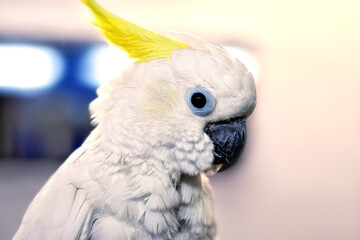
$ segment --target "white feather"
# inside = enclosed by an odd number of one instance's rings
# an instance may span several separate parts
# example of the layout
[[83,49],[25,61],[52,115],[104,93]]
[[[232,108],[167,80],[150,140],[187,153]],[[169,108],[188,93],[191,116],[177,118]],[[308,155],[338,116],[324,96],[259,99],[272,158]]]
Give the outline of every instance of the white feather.
[[[124,72],[121,77],[110,82],[98,90],[99,97],[91,103],[90,107],[95,128],[82,146],[74,152],[49,180],[30,204],[14,240],[65,239],[106,239],[215,239],[215,228],[209,184],[203,172],[209,169],[213,160],[213,145],[210,139],[204,132],[204,124],[241,115],[248,116],[255,106],[256,94],[252,76],[240,62],[232,57],[222,49],[199,39],[185,35],[175,35],[190,48],[174,50],[170,61],[155,61],[136,64]],[[185,91],[196,86],[206,88],[216,99],[216,107],[212,113],[203,117],[195,116],[189,108],[185,99]]]

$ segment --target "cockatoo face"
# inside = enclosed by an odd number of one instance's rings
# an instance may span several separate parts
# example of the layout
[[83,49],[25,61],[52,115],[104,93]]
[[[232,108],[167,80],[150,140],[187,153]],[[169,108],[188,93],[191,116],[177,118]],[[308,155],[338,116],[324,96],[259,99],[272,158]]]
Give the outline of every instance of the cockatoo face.
[[213,163],[223,165],[222,170],[230,167],[237,159],[244,146],[246,134],[245,120],[252,112],[256,103],[256,93],[253,77],[239,60],[231,56],[222,48],[186,34],[174,34],[169,38],[137,26],[109,13],[93,0],[83,0],[94,13],[96,23],[101,29],[107,40],[128,52],[130,57],[137,58],[138,62],[123,72],[122,76],[101,87],[98,92],[99,98],[92,103],[91,108],[93,113],[94,123],[99,125],[104,144],[110,146],[111,150],[126,155],[130,165],[140,161],[170,163],[183,173],[191,175],[196,175],[211,168]]
[[114,80],[104,87],[108,90],[107,102],[101,105],[102,110],[108,109],[101,121],[114,141],[118,139],[120,145],[126,142],[129,148],[143,156],[152,155],[162,161],[175,161],[183,173],[194,175],[207,170],[214,164],[223,164],[222,170],[230,167],[237,159],[245,143],[246,131],[245,121],[254,109],[256,101],[256,95],[253,77],[239,60],[231,56],[223,49],[186,35],[180,35],[187,38],[186,44],[191,48],[175,50],[168,61],[154,61],[135,64],[124,72],[121,78]]

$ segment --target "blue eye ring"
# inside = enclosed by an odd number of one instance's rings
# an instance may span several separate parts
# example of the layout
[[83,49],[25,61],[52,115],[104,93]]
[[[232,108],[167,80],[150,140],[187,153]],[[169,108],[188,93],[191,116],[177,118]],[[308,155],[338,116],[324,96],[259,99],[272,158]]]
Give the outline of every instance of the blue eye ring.
[[214,110],[216,103],[215,99],[209,91],[200,86],[195,86],[195,87],[187,89],[185,95],[186,102],[193,113],[198,116],[206,116],[210,114]]

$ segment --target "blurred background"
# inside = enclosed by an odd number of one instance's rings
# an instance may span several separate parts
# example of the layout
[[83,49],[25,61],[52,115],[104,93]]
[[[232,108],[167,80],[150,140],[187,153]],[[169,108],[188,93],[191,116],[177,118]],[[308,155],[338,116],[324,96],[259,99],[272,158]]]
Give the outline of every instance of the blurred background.
[[[98,0],[102,5],[126,19],[156,31],[171,30],[188,32],[225,47],[245,63],[255,76],[258,93],[258,106],[249,121],[247,146],[241,163],[231,170],[211,177],[214,195],[219,238],[223,239],[270,240],[360,240],[360,13],[360,2],[354,0],[314,1],[256,0],[252,1],[218,0],[146,0]],[[29,203],[43,184],[72,151],[80,145],[92,129],[89,119],[88,105],[96,96],[96,88],[103,82],[110,80],[132,62],[120,51],[107,47],[87,19],[87,11],[80,1],[68,0],[0,0],[0,240],[11,239],[16,230]]]

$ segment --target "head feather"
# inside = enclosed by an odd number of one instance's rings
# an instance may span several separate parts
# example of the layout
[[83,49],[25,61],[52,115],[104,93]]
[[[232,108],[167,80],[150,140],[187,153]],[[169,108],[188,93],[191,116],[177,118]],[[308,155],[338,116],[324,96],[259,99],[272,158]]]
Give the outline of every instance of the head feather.
[[138,59],[137,62],[145,62],[158,59],[169,58],[174,50],[182,48],[188,48],[186,45],[173,39],[151,31],[136,25],[114,15],[106,10],[93,0],[82,0],[92,11],[94,15],[94,22],[109,42],[121,48],[127,52],[131,58]]

